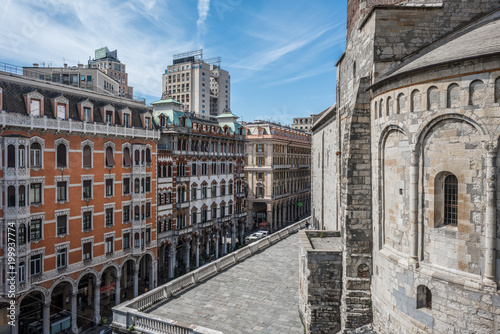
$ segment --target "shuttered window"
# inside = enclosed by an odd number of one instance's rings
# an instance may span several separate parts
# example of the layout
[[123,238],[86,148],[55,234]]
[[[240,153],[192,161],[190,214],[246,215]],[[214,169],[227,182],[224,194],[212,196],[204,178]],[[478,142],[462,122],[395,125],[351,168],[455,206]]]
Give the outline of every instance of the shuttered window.
[[125,147],[123,152],[124,160],[124,166],[129,166],[131,165],[131,161],[130,152],[129,148]]
[[83,167],[91,168],[92,166],[92,155],[91,157],[92,152],[90,147],[89,145],[85,145],[83,149]]
[[112,148],[108,146],[106,149],[106,166],[109,167],[114,166],[115,164],[113,153],[113,149]]

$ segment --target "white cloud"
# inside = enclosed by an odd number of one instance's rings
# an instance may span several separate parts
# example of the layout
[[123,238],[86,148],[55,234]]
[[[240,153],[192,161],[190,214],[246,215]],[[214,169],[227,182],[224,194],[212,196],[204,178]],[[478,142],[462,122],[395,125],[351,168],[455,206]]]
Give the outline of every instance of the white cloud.
[[89,56],[94,56],[94,50],[107,45],[112,50],[117,49],[119,59],[126,65],[129,76],[129,84],[134,87],[134,94],[139,95],[161,96],[161,78],[167,65],[171,63],[171,55],[195,48],[195,42],[185,35],[189,34],[180,23],[184,18],[179,16],[173,8],[159,7],[155,0],[129,1],[116,2],[96,0],[88,0],[84,3],[67,0],[47,0],[42,3],[37,0],[10,1],[2,14],[4,19],[0,21],[0,30],[5,32],[0,35],[0,52],[4,61],[22,66],[43,62],[54,67],[63,65],[63,57],[69,66],[87,62]]
[[197,27],[198,31],[198,38],[199,38],[205,33],[206,29],[206,19],[207,19],[210,7],[210,0],[198,0],[198,7],[197,5],[198,13]]

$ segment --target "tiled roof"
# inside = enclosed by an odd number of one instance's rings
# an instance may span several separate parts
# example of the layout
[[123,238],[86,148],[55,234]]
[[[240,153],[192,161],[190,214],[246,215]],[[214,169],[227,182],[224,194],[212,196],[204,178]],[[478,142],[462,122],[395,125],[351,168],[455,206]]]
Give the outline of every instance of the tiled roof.
[[424,48],[415,56],[410,58],[379,79],[375,85],[384,81],[402,74],[437,65],[489,55],[500,54],[500,11],[497,12],[464,29],[449,35],[445,38]]
[[54,111],[52,106],[51,99],[62,96],[69,100],[69,119],[76,121],[81,121],[77,106],[78,103],[87,100],[93,104],[93,117],[94,123],[104,123],[100,110],[100,108],[111,104],[115,109],[115,121],[119,121],[118,111],[127,108],[131,109],[132,115],[132,127],[143,128],[140,115],[150,110],[148,107],[138,107],[133,104],[121,103],[117,103],[112,99],[100,98],[96,98],[94,94],[87,94],[83,89],[80,95],[77,88],[70,92],[61,87],[60,90],[55,87],[43,87],[43,83],[36,83],[36,85],[30,85],[22,81],[16,82],[9,80],[3,80],[0,75],[0,88],[2,88],[3,108],[6,112],[27,115],[27,110],[24,99],[24,94],[36,91],[44,96],[44,117],[55,119]]

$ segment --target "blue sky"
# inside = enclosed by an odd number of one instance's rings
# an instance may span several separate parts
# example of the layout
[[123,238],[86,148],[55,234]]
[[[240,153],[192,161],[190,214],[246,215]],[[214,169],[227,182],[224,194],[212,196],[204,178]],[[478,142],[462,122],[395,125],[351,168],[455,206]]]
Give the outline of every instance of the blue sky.
[[231,109],[244,120],[267,119],[289,124],[293,118],[320,112],[335,102],[335,64],[345,48],[346,1],[334,0],[142,0],[3,0],[0,6],[0,61],[21,66],[30,66],[34,62],[54,66],[62,66],[63,60],[70,65],[85,63],[98,47],[107,46],[112,50],[118,49],[118,58],[127,65],[129,84],[134,87],[134,93],[147,98],[149,104],[161,96],[161,76],[167,65],[171,64],[173,54],[204,48],[204,58],[222,57],[221,67],[230,72],[232,82]]

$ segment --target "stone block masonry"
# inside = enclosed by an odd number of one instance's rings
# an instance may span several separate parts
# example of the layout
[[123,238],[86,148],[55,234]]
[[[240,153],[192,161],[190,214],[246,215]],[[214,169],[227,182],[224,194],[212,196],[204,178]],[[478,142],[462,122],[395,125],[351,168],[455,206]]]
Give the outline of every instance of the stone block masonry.
[[340,320],[340,304],[342,289],[342,243],[339,232],[303,231],[299,231],[299,269],[299,312],[305,327],[306,333],[333,333],[337,332],[341,329]]

